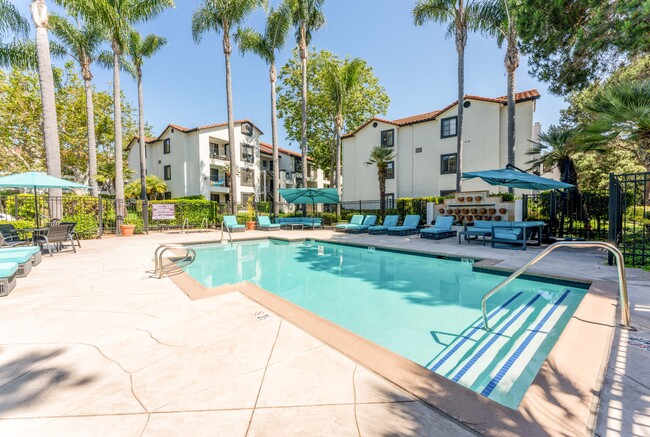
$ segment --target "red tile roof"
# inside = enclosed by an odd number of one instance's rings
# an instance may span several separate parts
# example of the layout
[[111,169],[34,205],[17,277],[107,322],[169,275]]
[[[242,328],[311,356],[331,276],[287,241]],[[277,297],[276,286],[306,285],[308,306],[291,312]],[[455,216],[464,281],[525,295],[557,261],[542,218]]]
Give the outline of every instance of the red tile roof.
[[[273,146],[270,144],[263,142],[260,141],[260,151],[267,154],[272,155]],[[279,152],[288,155],[296,157],[302,157],[301,153],[299,152],[280,147],[278,147]],[[310,156],[306,156],[308,160],[312,161],[312,158]]]
[[[131,147],[132,144],[139,141],[139,136],[133,136],[129,143],[125,149],[127,151],[129,151]],[[152,143],[156,141],[156,138],[150,137],[146,137],[145,139],[145,143]]]
[[[416,115],[393,120],[389,120],[376,117],[371,118],[354,131],[343,135],[343,138],[351,137],[372,122],[376,121],[394,125],[400,127],[434,120],[440,115],[457,105],[457,100],[443,109]],[[542,95],[535,89],[520,92],[515,94],[515,102],[518,103],[538,99]],[[507,105],[507,96],[503,96],[492,98],[465,94],[465,100],[475,100]]]

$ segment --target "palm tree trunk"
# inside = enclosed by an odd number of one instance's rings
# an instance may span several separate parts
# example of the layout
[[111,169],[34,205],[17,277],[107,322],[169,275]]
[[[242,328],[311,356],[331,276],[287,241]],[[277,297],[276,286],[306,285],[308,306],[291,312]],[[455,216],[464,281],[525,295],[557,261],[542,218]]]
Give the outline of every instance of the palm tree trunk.
[[86,101],[86,107],[87,123],[88,137],[87,141],[88,149],[88,164],[89,184],[91,188],[90,192],[92,197],[97,197],[99,193],[98,184],[96,179],[97,173],[97,162],[96,139],[94,116],[94,108],[92,88],[91,83],[91,79],[84,77],[84,82]]
[[115,158],[115,190],[116,212],[116,233],[120,234],[119,227],[123,222],[126,214],[124,190],[123,165],[122,134],[121,105],[120,64],[120,49],[114,40],[112,44],[113,52],[113,87],[114,109],[114,136]]
[[229,32],[229,26],[225,25],[223,31],[223,46],[225,58],[226,82],[227,102],[228,134],[230,149],[230,171],[231,177],[230,179],[231,213],[236,215],[237,205],[237,175],[236,171],[237,167],[236,162],[237,157],[235,151],[240,148],[235,146],[235,140],[234,121],[233,110],[232,87],[231,72],[230,55],[232,51]]
[[378,176],[380,196],[380,214],[383,220],[385,216],[385,187],[386,177],[385,179],[386,174],[385,169],[383,169],[378,166]]
[[307,95],[308,91],[307,76],[307,64],[308,50],[306,42],[306,30],[304,22],[300,27],[301,36],[300,39],[300,49],[301,65],[302,83],[301,94],[302,98],[301,115],[301,142],[302,164],[302,186],[307,187]]
[[[515,147],[515,114],[516,110],[515,93],[515,73],[519,63],[519,54],[516,41],[516,35],[515,31],[512,27],[509,31],[508,45],[504,62],[507,73],[507,117],[508,121],[507,136],[507,146],[508,164],[516,165]],[[514,188],[509,188],[509,193],[514,193]]]
[[462,192],[462,181],[461,177],[462,173],[463,153],[463,126],[464,104],[464,52],[466,41],[466,29],[462,28],[457,29],[457,42],[456,40],[458,57],[458,106],[457,135],[457,161],[456,184],[456,192]]
[[275,65],[273,62],[270,67],[271,97],[272,123],[272,143],[273,149],[272,153],[273,159],[273,210],[274,216],[278,216],[279,212],[279,207],[280,197],[278,189],[279,189],[279,154],[278,150],[279,146],[278,136],[277,121],[276,85],[277,75]]
[[[335,173],[337,193],[340,200],[342,196],[341,171],[341,146],[342,114],[339,113],[336,118],[335,127]],[[337,213],[341,214],[340,213],[340,202],[337,206]]]
[[143,225],[144,229],[148,234],[148,208],[146,178],[146,144],[145,129],[144,106],[144,100],[142,80],[142,72],[138,70],[137,75],[138,101],[139,117],[139,132],[140,180],[141,190],[140,197],[142,201],[142,205]]
[[[48,14],[45,0],[33,0],[31,6],[31,15],[36,28],[36,41],[39,81],[43,111],[43,131],[46,159],[47,173],[52,176],[61,177],[61,161],[54,87],[54,82],[47,31],[48,21]],[[61,201],[62,189],[50,189],[50,219],[61,219],[62,215]]]

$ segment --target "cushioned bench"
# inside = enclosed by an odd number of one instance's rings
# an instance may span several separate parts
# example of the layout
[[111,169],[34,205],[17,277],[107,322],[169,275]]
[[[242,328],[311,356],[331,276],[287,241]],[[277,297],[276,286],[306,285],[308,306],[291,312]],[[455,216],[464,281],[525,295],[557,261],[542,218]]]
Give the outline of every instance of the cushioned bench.
[[5,252],[4,250],[0,250],[0,263],[14,263],[18,264],[18,268],[15,274],[19,277],[26,277],[31,270],[32,266],[32,259],[33,255],[31,251],[13,252]]
[[39,246],[23,246],[21,247],[16,247],[0,248],[0,254],[5,253],[24,253],[26,252],[31,254],[32,258],[32,266],[37,266],[42,260],[42,255]]
[[12,291],[16,284],[16,274],[19,267],[17,263],[13,262],[0,262],[0,296],[6,296]]
[[458,241],[461,245],[461,237],[464,237],[468,243],[472,238],[478,239],[480,236],[485,247],[485,240],[487,236],[492,236],[492,222],[483,220],[476,220],[473,227],[465,226],[465,229],[458,234]]
[[274,222],[281,225],[281,226],[293,224],[299,224],[305,227],[316,229],[317,228],[322,228],[322,218],[302,217],[280,217],[276,218]]
[[527,241],[535,230],[537,231],[537,245],[541,245],[543,226],[544,228],[545,223],[541,221],[521,222],[516,222],[492,222],[492,247],[496,247],[494,243],[505,243],[509,245],[513,245],[520,246],[521,250],[526,250]]

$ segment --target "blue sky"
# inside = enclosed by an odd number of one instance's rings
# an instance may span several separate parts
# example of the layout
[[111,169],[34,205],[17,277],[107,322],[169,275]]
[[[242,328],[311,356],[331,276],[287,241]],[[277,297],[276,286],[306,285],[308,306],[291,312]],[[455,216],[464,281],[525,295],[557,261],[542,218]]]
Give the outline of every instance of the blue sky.
[[[430,111],[444,107],[456,99],[456,78],[457,58],[453,40],[445,38],[446,28],[432,23],[421,27],[413,26],[411,14],[414,1],[392,0],[326,0],[324,10],[328,24],[314,35],[312,45],[318,49],[326,49],[340,56],[361,57],[371,65],[391,100],[386,118],[397,118]],[[165,12],[153,21],[137,26],[142,33],[155,33],[168,38],[168,45],[144,65],[145,115],[148,123],[152,125],[156,136],[169,122],[188,127],[226,121],[224,61],[220,38],[214,33],[205,36],[200,44],[194,44],[190,29],[191,16],[201,0],[176,0],[178,6]],[[254,55],[242,56],[235,47],[232,58],[234,108],[235,118],[249,118],[265,132],[263,140],[271,141],[268,67]],[[494,97],[506,94],[506,79],[503,64],[504,49],[498,49],[494,40],[473,33],[468,40],[465,63],[465,93]],[[543,129],[558,121],[560,109],[566,106],[562,98],[549,94],[546,84],[528,75],[526,59],[522,58],[517,74],[517,90],[537,88],[543,96],[537,102],[535,121],[541,122]],[[95,67],[95,85],[101,89],[110,89],[112,72]],[[134,104],[137,98],[135,83],[130,77],[122,76],[123,91]],[[249,18],[247,25],[263,30],[264,12],[258,11]],[[279,55],[278,67],[285,63],[296,40],[291,38],[285,50]],[[27,0],[14,0],[26,17],[29,13]],[[281,146],[295,147],[287,141],[280,121]],[[51,11],[60,10],[49,1]],[[279,4],[279,0],[270,0],[271,5]]]

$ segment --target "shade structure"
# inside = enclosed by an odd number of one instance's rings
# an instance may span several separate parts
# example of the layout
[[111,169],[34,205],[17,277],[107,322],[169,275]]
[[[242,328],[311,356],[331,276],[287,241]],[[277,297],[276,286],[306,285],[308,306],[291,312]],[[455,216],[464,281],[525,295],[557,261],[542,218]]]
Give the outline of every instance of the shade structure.
[[89,189],[90,187],[82,184],[48,175],[44,173],[36,172],[27,172],[0,177],[0,187],[13,188],[21,188],[34,189],[35,206],[36,212],[35,211],[37,226],[40,227],[40,219],[36,189],[45,189],[54,188],[67,189],[72,188],[85,189]]
[[282,197],[289,203],[296,204],[314,204],[321,203],[328,204],[339,203],[339,196],[336,188],[294,188],[290,189],[280,189],[279,192]]
[[504,169],[490,170],[471,172],[464,172],[461,176],[465,179],[480,178],[489,184],[494,186],[498,185],[521,189],[540,190],[547,190],[569,188],[573,188],[574,185],[539,176],[518,170],[509,168]]

